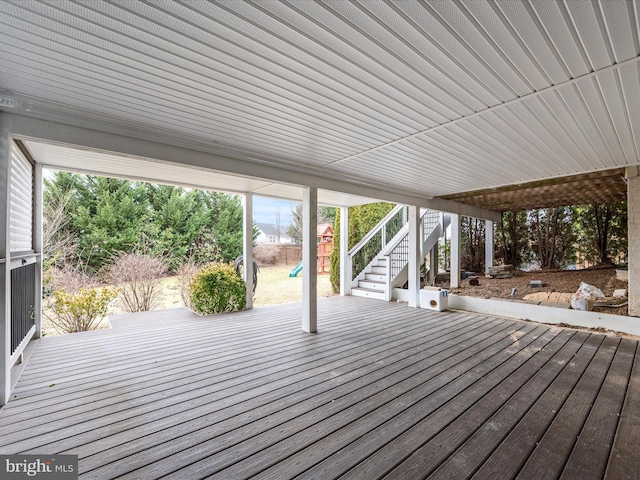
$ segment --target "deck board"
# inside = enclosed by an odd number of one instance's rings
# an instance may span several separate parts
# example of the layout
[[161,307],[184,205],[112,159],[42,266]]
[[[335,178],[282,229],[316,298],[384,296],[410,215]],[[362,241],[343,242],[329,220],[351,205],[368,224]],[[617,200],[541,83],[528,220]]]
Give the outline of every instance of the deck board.
[[542,478],[548,476],[584,477],[585,470],[596,478],[633,478],[640,469],[640,460],[634,451],[639,443],[640,370],[637,341],[465,312],[435,312],[409,308],[405,305],[351,297],[333,297],[319,301],[318,334],[304,334],[300,328],[301,308],[299,303],[203,318],[183,308],[114,317],[112,329],[62,337],[46,337],[39,342],[8,405],[0,412],[0,453],[78,454],[81,478],[285,478],[426,478],[464,478]]
[[572,479],[598,479],[603,477],[606,467],[619,417],[622,407],[632,365],[636,346],[635,342],[627,339],[622,339],[605,379],[591,410],[572,453],[562,473],[561,478]]
[[636,353],[623,409],[621,414],[615,439],[605,477],[611,480],[628,480],[640,478],[640,462],[629,462],[628,459],[637,456],[637,452],[640,451],[640,415],[640,358],[638,354],[638,346],[636,343]]
[[[507,362],[540,339],[544,342],[550,341],[546,336],[550,329],[543,327],[529,332],[500,352],[476,367],[460,376],[456,376],[451,382],[429,395],[421,395],[411,404],[403,402],[407,408],[392,416],[386,410],[378,410],[364,418],[360,425],[350,425],[345,429],[335,432],[313,445],[260,474],[257,478],[280,478],[289,469],[295,467],[301,471],[301,478],[334,478],[348,471],[350,467],[388,443],[394,436],[408,429],[440,407],[450,399],[464,391],[486,372],[492,370],[496,364],[503,360]],[[327,459],[317,464],[311,464],[307,469],[305,464],[309,462],[321,453]],[[389,458],[379,458],[379,461],[388,463]]]
[[[514,477],[522,467],[574,387],[577,383],[598,349],[604,338],[597,336],[590,336],[571,360],[510,433],[491,456],[474,475],[473,479],[492,479],[499,475]],[[555,360],[566,362],[565,358]]]
[[464,395],[458,395],[431,415],[422,420],[395,441],[387,444],[376,454],[366,459],[346,475],[347,478],[363,478],[367,475],[373,474],[383,458],[393,459],[394,463],[386,463],[387,472],[402,461],[398,467],[389,474],[389,478],[401,477],[410,478],[418,475],[423,472],[431,472],[455,451],[468,437],[468,431],[473,431],[485,421],[551,358],[565,347],[571,352],[578,348],[583,339],[575,338],[574,332],[564,332],[560,333],[553,329],[509,360],[468,389]]

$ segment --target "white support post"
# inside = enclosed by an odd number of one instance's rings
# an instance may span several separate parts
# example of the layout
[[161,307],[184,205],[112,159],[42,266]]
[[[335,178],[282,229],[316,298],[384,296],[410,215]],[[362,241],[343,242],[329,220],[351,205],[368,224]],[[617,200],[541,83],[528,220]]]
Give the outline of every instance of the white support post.
[[340,210],[340,296],[351,295],[351,280],[352,273],[348,256],[349,247],[348,242],[349,220],[348,207],[341,207]]
[[494,260],[494,222],[486,219],[485,224],[485,275],[488,275],[489,269],[493,266]]
[[11,367],[10,363],[11,349],[11,337],[10,333],[11,321],[10,286],[9,235],[10,182],[11,174],[10,149],[10,138],[5,114],[0,113],[0,406],[6,405],[10,397],[11,385]]
[[631,169],[627,169],[627,198],[628,220],[628,301],[629,299],[628,312],[629,316],[640,317],[640,177],[636,168]]
[[419,213],[419,208],[415,206],[409,206],[408,212],[409,232],[409,251],[408,274],[408,284],[409,296],[408,305],[411,307],[420,307],[420,302],[419,298],[420,292],[420,268],[421,264],[420,253],[420,247],[422,242],[421,229],[421,221]]
[[435,284],[436,277],[438,272],[438,242],[430,251],[429,254],[429,261],[430,265],[429,272],[429,276],[428,280],[431,284]]
[[42,165],[36,162],[34,170],[33,200],[34,204],[33,214],[34,218],[33,233],[33,247],[36,255],[35,302],[34,308],[36,329],[34,338],[40,338],[42,335],[42,289],[43,257],[43,183]]
[[451,248],[450,271],[450,288],[459,288],[461,280],[460,257],[461,231],[461,216],[456,214],[451,214]]
[[303,286],[302,305],[303,309],[302,324],[302,330],[309,333],[313,333],[317,332],[317,187],[305,187],[303,190],[303,240],[302,244],[303,264]]
[[247,192],[244,197],[243,214],[243,278],[246,284],[246,302],[245,309],[253,309],[253,220],[252,212],[253,208],[253,195]]

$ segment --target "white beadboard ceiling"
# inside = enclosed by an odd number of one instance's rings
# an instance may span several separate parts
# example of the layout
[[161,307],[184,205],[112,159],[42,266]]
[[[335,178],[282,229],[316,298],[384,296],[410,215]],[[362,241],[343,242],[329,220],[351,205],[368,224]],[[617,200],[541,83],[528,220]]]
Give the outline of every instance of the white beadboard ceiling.
[[[31,115],[37,115],[39,102],[82,113],[88,117],[116,119],[124,123],[181,136],[270,159],[285,167],[308,169],[426,197],[431,197],[639,164],[640,118],[640,3],[626,0],[419,1],[335,0],[317,1],[189,1],[1,0],[0,5],[0,97],[20,96],[32,100]],[[294,187],[255,180],[228,177],[228,189],[292,197]],[[118,160],[86,156],[87,170],[92,171],[91,162]],[[40,145],[42,156],[56,148]],[[205,173],[198,181],[208,183]]]

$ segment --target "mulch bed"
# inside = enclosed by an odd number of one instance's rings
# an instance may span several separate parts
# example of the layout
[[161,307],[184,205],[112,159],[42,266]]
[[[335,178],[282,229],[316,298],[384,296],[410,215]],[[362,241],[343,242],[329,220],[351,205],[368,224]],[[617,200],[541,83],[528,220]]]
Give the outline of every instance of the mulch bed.
[[[598,288],[608,297],[612,296],[615,289],[627,289],[629,284],[625,281],[621,281],[616,278],[616,271],[614,267],[596,267],[582,270],[563,270],[528,272],[513,270],[514,277],[501,279],[493,278],[487,278],[482,275],[478,277],[479,286],[470,285],[468,280],[463,280],[460,288],[451,290],[452,293],[481,298],[492,298],[523,299],[526,295],[537,292],[550,292],[575,293],[582,281]],[[628,315],[628,306],[616,307],[618,308],[595,307],[594,311],[619,315]],[[530,280],[541,280],[544,285],[540,288],[530,288]],[[449,283],[438,285],[447,288]],[[511,293],[513,288],[517,289],[512,297]]]

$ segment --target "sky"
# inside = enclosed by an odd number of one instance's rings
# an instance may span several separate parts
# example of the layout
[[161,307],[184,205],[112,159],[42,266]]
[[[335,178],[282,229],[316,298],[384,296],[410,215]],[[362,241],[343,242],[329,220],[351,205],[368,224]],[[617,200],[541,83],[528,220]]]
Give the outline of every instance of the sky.
[[256,223],[276,224],[276,215],[279,209],[280,217],[280,225],[284,228],[293,223],[291,210],[295,207],[296,203],[288,200],[277,199],[264,197],[254,196],[253,199],[253,218]]

